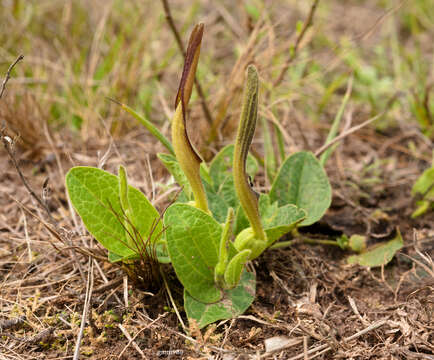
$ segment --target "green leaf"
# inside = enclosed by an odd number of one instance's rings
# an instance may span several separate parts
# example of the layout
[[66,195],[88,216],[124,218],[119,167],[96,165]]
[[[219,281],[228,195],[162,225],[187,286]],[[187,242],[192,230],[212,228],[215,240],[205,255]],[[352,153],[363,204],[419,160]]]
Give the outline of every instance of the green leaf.
[[[160,160],[179,185],[183,187],[182,193],[177,197],[177,201],[185,202],[183,200],[187,201],[191,201],[193,199],[193,195],[191,187],[175,156],[169,154],[159,153],[157,155]],[[210,183],[211,179],[207,169],[206,165],[203,161],[200,166],[200,174],[202,179],[205,183],[205,185]],[[187,198],[187,200],[184,199]]]
[[156,250],[155,248],[157,258],[160,263],[164,263],[166,264],[171,262],[171,260],[168,254],[167,249],[166,242],[161,242],[156,244]]
[[[224,212],[225,217],[229,207],[237,208],[238,202],[234,186],[232,169],[233,163],[234,145],[229,145],[225,147],[215,156],[210,165],[210,176],[212,180],[215,193],[222,198],[227,205],[227,207]],[[258,164],[255,158],[249,154],[247,158],[246,167],[247,174],[253,179],[258,170]]]
[[207,183],[210,184],[212,183],[212,180],[210,176],[208,167],[206,163],[204,162],[203,161],[200,165],[200,175],[202,180]]
[[140,259],[140,255],[136,253],[134,253],[128,256],[121,256],[110,251],[108,253],[108,260],[112,263],[114,263],[122,261],[134,260],[138,260]]
[[306,218],[306,213],[303,209],[299,209],[295,206],[290,204],[285,206],[277,208],[274,212],[268,212],[262,219],[264,227],[267,237],[267,246],[271,246],[274,242],[278,240],[284,235],[290,232],[299,224]]
[[424,171],[420,177],[417,180],[413,186],[412,191],[412,195],[421,194],[425,199],[429,200],[434,201],[434,167],[432,167]]
[[[268,240],[261,246],[256,242],[257,247],[251,242],[255,237],[251,228],[247,227],[238,233],[236,235],[235,246],[238,250],[245,249],[252,249],[251,259],[258,257],[261,253],[284,235],[290,232],[301,222],[306,218],[306,212],[302,209],[290,204],[279,208],[277,202],[271,203],[269,195],[261,194],[259,201],[259,209],[261,217],[261,222]],[[238,215],[238,221],[247,221],[243,215]]]
[[344,234],[336,238],[336,242],[339,247],[343,250],[347,250],[349,247],[349,239],[347,235]]
[[216,193],[213,187],[208,183],[204,181],[204,186],[206,194],[208,201],[209,208],[213,216],[219,223],[223,223],[225,221],[227,212],[230,206],[226,203],[222,197]]
[[329,207],[331,203],[331,187],[327,176],[323,168],[315,156],[309,152],[298,152],[288,157],[282,165],[274,182],[270,194],[271,203],[277,201],[280,207],[288,204],[292,204],[306,211],[307,215],[306,219],[299,226],[305,226],[313,224],[321,218]]
[[252,303],[255,297],[256,281],[254,274],[244,271],[237,287],[233,289],[224,292],[224,296],[219,302],[211,304],[200,302],[195,299],[184,289],[184,305],[187,316],[189,319],[193,319],[197,321],[199,328],[202,328],[207,325],[216,321],[221,320],[234,318],[245,312]]
[[[121,223],[123,216],[120,202],[119,185],[118,177],[100,169],[89,167],[74,167],[66,174],[66,185],[71,202],[83,221],[88,231],[109,251],[123,257],[127,257],[137,253],[136,249],[129,248],[126,244],[127,240],[125,230]],[[132,212],[132,216],[135,221],[134,225],[143,240],[146,241],[151,232],[153,225],[157,224],[151,238],[151,243],[162,232],[162,223],[158,222],[159,216],[158,212],[141,192],[134,187],[128,186],[128,199]],[[118,214],[118,218],[114,213]]]
[[166,238],[169,255],[178,278],[189,293],[196,299],[203,302],[210,303],[220,300],[222,295],[220,289],[217,288],[214,282],[214,269],[218,261],[219,244],[222,231],[222,226],[208,214],[190,205],[177,203],[169,207],[166,211],[164,217],[164,223],[167,227],[166,234]]
[[224,276],[225,287],[229,289],[233,288],[239,283],[244,266],[248,259],[251,254],[251,250],[245,249],[234,256],[230,261],[227,266]]
[[179,164],[175,156],[170,154],[159,153],[157,155],[160,160],[166,168],[174,178],[177,183],[182,187],[183,187],[183,191],[186,195],[189,200],[192,200],[192,192],[191,187],[184,173],[181,169]]
[[413,186],[412,191],[412,195],[415,196],[419,194],[422,199],[416,202],[417,208],[410,217],[415,218],[422,215],[431,209],[430,208],[434,209],[434,167],[431,167],[423,172],[421,176],[417,180]]
[[246,215],[245,215],[244,211],[241,206],[238,206],[235,217],[234,226],[233,232],[235,236],[237,235],[243,230],[249,227],[250,227],[250,225]]
[[365,251],[358,255],[352,255],[347,258],[347,264],[358,264],[363,266],[372,267],[376,267],[384,265],[391,261],[396,252],[400,250],[403,246],[403,240],[400,232],[398,228],[396,237],[388,242],[370,247]]
[[411,218],[415,218],[424,214],[432,208],[434,209],[434,201],[432,204],[430,201],[426,200],[423,200],[416,202],[417,207],[415,211],[412,213]]
[[[128,256],[121,256],[109,251],[108,254],[108,260],[112,263],[121,262],[119,261],[125,262],[136,261],[141,259],[140,255],[136,253],[134,253]],[[166,264],[170,263],[171,261],[162,243],[157,243],[159,244],[155,244],[155,251],[158,261],[158,262]],[[148,253],[151,253],[152,249],[151,250],[148,246]]]
[[261,220],[267,236],[267,240],[268,244],[267,247],[272,245],[276,241],[286,234],[293,230],[296,226],[306,218],[306,213],[303,209],[299,209],[294,205],[290,204],[282,207],[278,207],[278,202],[276,201],[272,203],[269,195],[265,194],[261,194],[259,201],[259,208],[261,216]]

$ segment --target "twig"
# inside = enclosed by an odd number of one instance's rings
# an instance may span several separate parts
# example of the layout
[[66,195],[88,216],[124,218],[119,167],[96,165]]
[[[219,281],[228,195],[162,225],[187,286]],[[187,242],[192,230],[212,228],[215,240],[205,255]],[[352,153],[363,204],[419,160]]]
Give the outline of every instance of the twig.
[[368,322],[361,316],[359,311],[358,310],[357,306],[353,298],[349,296],[347,296],[349,303],[355,315],[357,316],[364,326],[367,326],[368,324]]
[[123,276],[123,290],[124,304],[126,309],[128,309],[128,276],[124,275],[126,276]]
[[288,330],[287,326],[283,325],[275,324],[262,320],[252,315],[240,315],[236,318],[239,319],[244,319],[253,321],[263,325],[265,325],[273,328],[280,329]]
[[24,57],[23,55],[19,55],[18,57],[9,67],[5,77],[2,83],[0,93],[0,99],[1,99],[5,90],[7,82],[9,81],[11,72],[17,63],[23,59]]
[[[20,202],[12,196],[10,194],[6,193],[7,196],[18,204],[18,206],[30,215],[41,223],[51,235],[63,244],[65,243],[65,241],[56,229],[53,229],[54,224],[49,224],[42,219],[42,218],[35,214],[25,205]],[[59,248],[52,242],[49,243],[60,253],[62,253],[62,249]]]
[[48,207],[32,189],[26,180],[23,174],[20,169],[17,161],[10,147],[10,139],[5,135],[3,130],[0,130],[0,138],[2,142],[4,147],[8,154],[22,182],[29,193],[38,203],[44,209],[48,216],[52,224],[55,224],[55,220],[52,216]]
[[93,293],[102,293],[117,287],[123,282],[123,278],[119,277],[112,280],[94,289]]
[[318,6],[319,0],[315,0],[312,4],[307,18],[304,23],[301,31],[297,38],[294,46],[281,71],[279,75],[275,80],[272,87],[273,88],[279,85],[282,81],[291,63],[295,58],[299,47],[301,42],[306,34],[307,30],[312,24],[315,12]]
[[[161,0],[164,10],[166,19],[171,30],[174,36],[178,46],[184,58],[186,54],[182,40],[174,22],[173,17],[172,17],[169,4],[167,0]],[[211,113],[207,104],[205,96],[202,88],[198,79],[197,80],[196,76],[194,80],[198,94],[201,100],[201,105],[207,121],[209,125],[213,125],[213,119]]]
[[221,344],[220,345],[221,349],[222,347],[223,349],[226,342],[231,329],[235,323],[236,322],[236,318],[235,318],[233,319],[232,319],[229,325],[225,330],[225,334]]
[[308,360],[309,357],[307,353],[308,349],[308,343],[307,345],[308,338],[307,336],[303,336],[303,349],[304,355],[303,353],[304,359],[304,360]]
[[84,304],[79,333],[77,337],[73,358],[73,360],[78,360],[80,356],[80,350],[81,342],[83,335],[87,317],[89,311],[91,298],[93,289],[94,278],[93,273],[93,262],[91,257],[89,257],[88,275],[86,292],[86,296]]
[[25,239],[27,244],[28,258],[29,258],[28,262],[31,263],[33,257],[31,247],[31,242],[29,237],[26,215],[23,209],[22,211],[22,214]]
[[[138,336],[141,333],[145,330],[152,326],[155,323],[168,314],[166,313],[162,314],[161,314],[149,324],[148,324],[138,331],[132,338],[130,336],[128,344],[124,347],[122,351],[119,353],[118,358],[119,359],[121,358],[123,354],[131,344],[136,344],[134,341]],[[122,329],[120,326],[121,332],[122,330]],[[118,325],[121,326],[120,324]]]
[[270,274],[274,281],[276,281],[279,286],[289,295],[288,299],[290,302],[292,307],[294,304],[291,298],[295,296],[294,292],[291,291],[283,280],[278,277],[276,273],[272,270],[271,269]]
[[162,270],[161,273],[165,286],[166,290],[173,307],[183,329],[186,333],[188,333],[187,329],[179,313],[178,309],[174,300],[172,296],[170,288],[167,281],[165,273]]
[[[146,357],[142,350],[141,350],[137,344],[125,328],[120,324],[118,324],[119,329],[121,330],[124,335],[129,341],[128,345],[130,344],[134,345],[133,346],[136,350],[142,357],[144,359],[146,359]],[[122,351],[123,352],[125,349]]]
[[[107,285],[113,286],[108,280],[100,266],[97,260],[97,259],[94,258],[93,261],[96,268],[98,272],[103,280],[105,284],[103,285],[102,286],[105,286],[107,289]],[[116,293],[114,293],[114,296],[118,303],[122,306],[122,303]],[[101,288],[101,285],[99,288],[93,290],[94,295],[97,291],[97,290]],[[115,281],[117,280],[121,280],[121,283],[123,279],[115,279]],[[106,290],[101,290],[104,291]]]
[[[320,155],[329,148],[347,136],[357,131],[365,126],[381,117],[387,113],[397,99],[403,95],[403,91],[397,91],[387,102],[383,111],[375,116],[358,125],[351,128],[347,130],[344,129],[342,133],[329,142],[328,142],[321,147],[315,152],[315,157]],[[346,95],[349,94],[349,87],[347,90]]]
[[174,22],[173,18],[171,14],[170,7],[167,0],[162,0],[162,4],[164,9],[166,20],[168,23],[174,35],[179,48],[181,51],[183,56],[185,56],[185,51],[183,43],[179,33]]

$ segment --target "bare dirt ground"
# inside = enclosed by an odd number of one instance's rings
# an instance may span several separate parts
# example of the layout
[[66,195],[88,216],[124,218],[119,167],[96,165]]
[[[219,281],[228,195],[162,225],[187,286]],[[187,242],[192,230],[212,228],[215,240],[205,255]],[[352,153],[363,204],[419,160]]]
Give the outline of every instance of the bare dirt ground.
[[[347,253],[333,247],[298,244],[286,249],[270,250],[251,265],[258,278],[256,299],[245,315],[209,326],[203,331],[190,327],[187,332],[183,329],[164,285],[154,289],[136,287],[126,276],[120,267],[107,261],[105,252],[86,232],[79,217],[72,212],[65,194],[64,175],[72,165],[103,166],[107,171],[115,172],[119,163],[125,163],[133,185],[141,189],[161,211],[169,201],[168,195],[154,191],[159,185],[167,183],[170,177],[154,155],[163,149],[142,127],[126,126],[121,135],[110,137],[105,128],[83,140],[67,129],[59,131],[46,125],[41,116],[35,116],[34,121],[19,129],[22,139],[13,145],[14,157],[29,185],[48,207],[52,220],[30,195],[6,151],[0,150],[0,314],[0,359],[70,359],[81,333],[81,358],[102,359],[386,359],[434,359],[434,229],[432,212],[416,219],[410,217],[415,207],[410,187],[431,160],[432,143],[421,135],[415,122],[380,130],[368,126],[345,139],[326,168],[333,188],[333,204],[321,222],[304,230],[309,235],[324,239],[343,234],[362,234],[368,236],[371,244],[394,237],[398,227],[405,241],[404,247],[386,267],[372,269],[345,264]],[[318,148],[323,143],[328,125],[306,120],[303,127],[305,141],[291,146]],[[184,322],[188,323],[182,308],[182,289],[168,266],[170,292]],[[260,131],[256,135],[255,149],[263,154]],[[366,119],[366,112],[354,112],[355,122],[359,123]],[[260,189],[268,187],[262,175],[255,180]],[[26,116],[32,111],[21,107],[13,114]],[[299,127],[288,127],[291,135],[297,135]],[[192,117],[201,110],[196,103]],[[270,344],[270,339],[275,339],[275,349]],[[325,111],[324,118],[334,118]],[[9,113],[3,108],[4,118]],[[25,103],[32,105],[32,98]]]

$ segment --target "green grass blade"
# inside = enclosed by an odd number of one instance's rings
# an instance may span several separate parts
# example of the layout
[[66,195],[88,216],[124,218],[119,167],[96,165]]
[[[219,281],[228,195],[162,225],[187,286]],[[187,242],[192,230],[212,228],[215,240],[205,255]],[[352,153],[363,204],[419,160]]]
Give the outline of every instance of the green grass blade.
[[[341,105],[335,117],[327,137],[325,144],[327,144],[333,140],[336,136],[339,128],[344,111],[351,95],[353,79],[352,75],[348,81],[347,90],[345,94]],[[330,147],[321,155],[319,160],[322,166],[324,166],[328,159],[335,149],[337,147]]]
[[113,99],[108,99],[112,101],[120,106],[134,117],[158,140],[163,144],[170,153],[171,154],[175,156],[175,155],[172,144],[170,142],[151,122],[144,117],[139,114],[127,105],[119,102]]

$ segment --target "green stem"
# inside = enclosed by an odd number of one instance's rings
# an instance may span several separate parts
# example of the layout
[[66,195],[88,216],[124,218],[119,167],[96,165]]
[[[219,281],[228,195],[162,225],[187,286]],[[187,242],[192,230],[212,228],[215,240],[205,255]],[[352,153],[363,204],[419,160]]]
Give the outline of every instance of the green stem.
[[289,240],[291,241],[286,241],[278,242],[269,247],[271,249],[277,249],[282,248],[289,247],[299,242],[298,240]]
[[302,237],[301,240],[302,241],[309,244],[320,245],[329,245],[336,246],[340,247],[340,246],[337,242],[333,240],[330,240],[314,239]]
[[319,245],[329,245],[336,246],[340,247],[340,246],[336,241],[332,240],[313,239],[311,238],[310,238],[303,237],[299,238],[287,241],[278,242],[274,244],[269,248],[272,249],[276,249],[288,247],[295,245],[296,243],[303,242],[308,244]]

